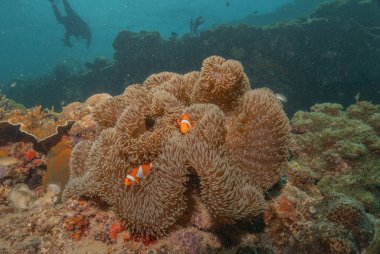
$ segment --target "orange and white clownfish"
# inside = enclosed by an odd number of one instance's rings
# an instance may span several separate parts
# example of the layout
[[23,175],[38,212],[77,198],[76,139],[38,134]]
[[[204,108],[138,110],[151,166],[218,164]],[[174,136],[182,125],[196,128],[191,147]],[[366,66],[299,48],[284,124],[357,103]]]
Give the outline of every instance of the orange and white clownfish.
[[139,184],[141,179],[148,174],[150,169],[153,168],[153,162],[151,163],[144,163],[137,167],[133,168],[124,180],[124,184],[128,186],[130,186],[135,183],[138,184]]
[[182,115],[181,119],[179,119],[177,120],[177,124],[180,128],[180,132],[183,134],[187,134],[190,130],[190,128],[194,127],[194,123],[191,122],[190,119],[189,115],[185,113],[185,114]]

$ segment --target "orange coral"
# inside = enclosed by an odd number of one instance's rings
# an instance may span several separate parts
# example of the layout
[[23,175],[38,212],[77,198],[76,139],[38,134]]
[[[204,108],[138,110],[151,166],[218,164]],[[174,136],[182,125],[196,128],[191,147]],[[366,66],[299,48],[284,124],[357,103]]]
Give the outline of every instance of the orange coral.
[[274,206],[276,209],[277,214],[282,218],[286,220],[291,220],[289,221],[293,222],[297,220],[297,215],[298,213],[295,206],[292,201],[288,200],[290,199],[284,195],[281,195],[276,201],[274,205]]
[[28,150],[28,151],[24,153],[24,157],[27,161],[31,161],[37,157],[37,155],[35,151],[33,150]]
[[118,222],[111,224],[109,232],[109,236],[111,240],[115,240],[117,237],[118,233],[122,232],[125,228],[122,222],[120,221],[119,220]]
[[67,217],[69,218],[65,219],[63,226],[66,231],[71,231],[71,238],[74,240],[80,240],[82,236],[84,236],[88,228],[89,224],[89,220],[83,215],[76,215],[78,216]]

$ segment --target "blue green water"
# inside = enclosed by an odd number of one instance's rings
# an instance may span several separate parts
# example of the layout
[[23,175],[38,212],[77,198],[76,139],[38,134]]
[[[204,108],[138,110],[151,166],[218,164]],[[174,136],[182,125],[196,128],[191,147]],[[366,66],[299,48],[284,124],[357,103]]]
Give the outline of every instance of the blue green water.
[[[216,55],[240,61],[253,87],[267,87],[278,93],[284,94],[288,99],[285,109],[289,115],[300,109],[305,110],[316,103],[335,102],[347,106],[352,104],[357,94],[361,99],[380,104],[380,2],[376,0],[195,0],[112,0],[108,1],[94,0],[42,0],[38,1],[24,0],[0,1],[0,92],[27,107],[38,105],[49,108],[53,106],[57,109],[73,101],[83,101],[93,94],[104,92],[114,95],[121,93],[127,84],[141,83],[151,74],[166,71],[181,73],[199,70],[202,60],[211,55]],[[65,11],[72,8],[71,15]]]
[[[67,63],[74,68],[79,68],[81,64],[100,56],[111,58],[113,53],[112,42],[119,31],[126,29],[133,31],[159,31],[163,37],[168,37],[172,31],[180,35],[189,32],[189,19],[200,16],[204,17],[205,22],[201,28],[204,29],[225,23],[241,20],[253,13],[260,15],[272,12],[287,3],[293,2],[289,0],[164,0],[160,1],[156,0],[84,0],[78,1],[68,0],[72,7],[88,24],[92,32],[93,38],[90,49],[86,49],[85,43],[77,43],[71,48],[63,47],[61,40],[64,35],[64,27],[56,21],[52,9],[48,0],[13,0],[13,1],[0,1],[0,57],[1,61],[0,76],[0,81],[5,82],[15,78],[35,77],[51,70],[56,64]],[[61,1],[55,1],[62,12],[63,8]]]

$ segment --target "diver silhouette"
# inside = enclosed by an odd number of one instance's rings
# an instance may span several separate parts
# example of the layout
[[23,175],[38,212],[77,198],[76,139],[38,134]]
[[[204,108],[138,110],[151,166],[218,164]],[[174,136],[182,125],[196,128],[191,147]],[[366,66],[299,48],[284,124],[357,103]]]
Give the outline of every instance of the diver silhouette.
[[62,0],[66,14],[66,16],[62,16],[58,7],[54,0],[49,0],[52,6],[53,11],[56,18],[58,22],[62,24],[65,28],[65,36],[63,40],[64,46],[68,47],[72,47],[73,45],[70,39],[71,36],[75,37],[77,40],[82,39],[87,41],[87,49],[90,45],[91,41],[91,32],[86,22],[74,11],[70,5],[67,0]]

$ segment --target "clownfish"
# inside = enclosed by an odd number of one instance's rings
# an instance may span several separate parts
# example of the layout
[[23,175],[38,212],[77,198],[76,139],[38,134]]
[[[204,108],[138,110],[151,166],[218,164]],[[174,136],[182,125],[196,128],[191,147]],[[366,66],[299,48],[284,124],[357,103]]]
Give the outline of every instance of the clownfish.
[[148,174],[150,169],[153,168],[153,162],[151,163],[145,163],[140,165],[140,166],[133,168],[124,180],[124,184],[128,186],[130,186],[134,183],[139,184],[141,179]]
[[190,119],[189,115],[185,114],[183,114],[181,118],[177,120],[177,124],[180,128],[180,132],[183,134],[187,134],[190,130],[190,128],[194,127],[194,123],[191,122]]

